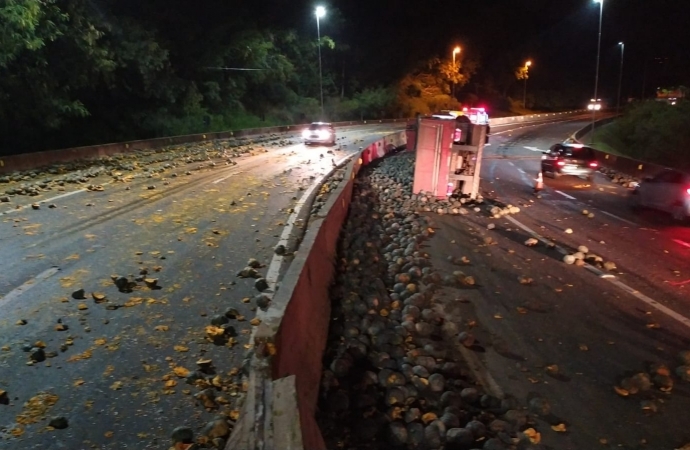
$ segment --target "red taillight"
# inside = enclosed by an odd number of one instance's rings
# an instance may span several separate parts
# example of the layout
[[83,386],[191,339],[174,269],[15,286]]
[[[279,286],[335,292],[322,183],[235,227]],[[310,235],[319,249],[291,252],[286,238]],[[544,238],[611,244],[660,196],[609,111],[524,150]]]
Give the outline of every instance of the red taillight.
[[560,166],[565,166],[565,161],[557,161],[557,165]]
[[690,188],[687,188],[686,190],[686,194],[689,195],[690,195]]
[[596,168],[598,166],[598,162],[594,161],[593,161],[589,163],[589,166],[593,168]]

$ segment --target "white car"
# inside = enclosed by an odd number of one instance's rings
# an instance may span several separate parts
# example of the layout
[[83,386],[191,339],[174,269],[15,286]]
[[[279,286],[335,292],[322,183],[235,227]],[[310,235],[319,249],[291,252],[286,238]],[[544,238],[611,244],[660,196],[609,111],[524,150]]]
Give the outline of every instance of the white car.
[[602,105],[601,99],[595,100],[596,99],[591,99],[589,105],[588,103],[587,109],[591,111],[597,111],[601,110],[603,106]]
[[335,129],[331,123],[323,122],[312,122],[309,127],[302,132],[302,136],[304,140],[305,145],[309,145],[313,143],[318,143],[330,145],[335,145],[336,137]]
[[690,215],[690,175],[681,172],[673,169],[666,169],[652,177],[646,177],[635,187],[630,196],[630,205],[634,208],[651,208],[671,213],[674,219],[681,221],[685,221]]

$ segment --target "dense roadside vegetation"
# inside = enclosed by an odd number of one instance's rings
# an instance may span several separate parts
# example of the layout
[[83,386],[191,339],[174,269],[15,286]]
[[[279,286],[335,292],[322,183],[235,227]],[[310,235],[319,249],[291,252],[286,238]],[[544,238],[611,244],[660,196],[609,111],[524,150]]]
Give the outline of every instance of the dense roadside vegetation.
[[596,131],[596,143],[602,142],[603,146],[596,145],[604,150],[611,150],[616,153],[636,159],[669,167],[674,167],[690,170],[690,101],[680,101],[675,106],[665,102],[647,101],[632,104],[626,108],[622,117]]
[[[0,0],[0,155],[161,136],[306,122],[320,118],[318,49],[313,16],[295,20],[295,16],[305,12],[287,5],[280,9],[257,2],[205,2],[203,6],[190,1],[172,0]],[[504,79],[496,81],[473,76],[481,67],[479,56],[458,55],[455,67],[451,61],[428,55],[408,63],[403,72],[376,77],[382,71],[371,63],[380,53],[349,41],[347,32],[357,31],[356,20],[346,18],[337,9],[329,9],[328,21],[322,27],[321,40],[325,118],[331,121],[411,116],[458,105],[451,97],[451,87],[454,82],[458,99],[471,104],[481,103],[494,109],[494,116],[511,109],[520,84],[507,65]]]
[[[288,2],[278,9],[273,3],[208,1],[201,5],[181,0],[0,0],[0,156],[41,150],[154,137],[307,122],[323,118],[332,121],[407,117],[462,105],[489,107],[492,117],[530,112],[522,108],[524,81],[516,62],[521,58],[507,49],[498,54],[482,55],[477,51],[462,51],[453,63],[448,53],[443,57],[427,53],[427,45],[415,45],[404,60],[385,51],[396,36],[382,36],[375,42],[360,37],[354,10],[348,16],[332,7],[322,25],[320,42],[316,41],[314,16]],[[632,106],[624,118],[606,129],[618,146],[640,158],[678,163],[686,156],[678,149],[687,149],[687,105],[668,109],[659,104]],[[563,110],[583,107],[577,90],[551,84],[530,87],[525,100],[531,110]],[[318,49],[322,52],[324,113],[321,117]]]

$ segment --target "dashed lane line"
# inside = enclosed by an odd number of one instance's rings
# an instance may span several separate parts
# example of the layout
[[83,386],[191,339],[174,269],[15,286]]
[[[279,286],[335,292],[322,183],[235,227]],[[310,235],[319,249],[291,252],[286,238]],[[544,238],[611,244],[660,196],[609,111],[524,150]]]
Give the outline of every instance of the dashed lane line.
[[638,224],[608,212],[607,211],[599,210],[601,213],[618,220],[633,226],[638,226]]
[[569,199],[573,200],[577,200],[576,198],[559,190],[555,190],[555,192]]
[[[599,277],[608,281],[641,301],[674,319],[689,329],[690,329],[690,319],[669,308],[620,281],[615,275],[604,273],[595,267],[585,263],[585,268]],[[544,243],[550,243],[550,242],[528,227],[517,220],[510,216],[506,216],[506,219],[510,221],[530,234],[535,238]],[[569,254],[566,250],[559,246],[555,246],[556,250],[563,254]]]
[[40,282],[50,277],[59,271],[59,267],[53,267],[44,271],[31,279],[27,281],[4,296],[0,298],[0,306],[3,306],[8,303],[18,298],[27,291],[31,288],[35,286]]
[[690,248],[690,244],[684,241],[677,239],[673,239],[673,241],[685,247]]
[[[80,189],[77,190],[39,201],[39,203],[48,203],[56,200],[74,195],[80,193],[87,192],[87,189]],[[31,203],[26,205],[21,205],[14,209],[2,212],[0,212],[0,215],[4,215],[21,211],[27,208],[31,207]],[[107,184],[103,184],[104,187]]]
[[[597,209],[601,213],[625,223],[632,226],[639,226],[636,223],[606,211]],[[526,172],[521,168],[517,168],[517,171],[520,172],[522,180],[528,185],[532,186],[532,183],[525,178]],[[577,198],[563,192],[559,190],[553,190],[557,193],[571,200],[577,200]],[[684,243],[680,245],[684,245],[690,248],[690,244]],[[509,164],[514,165],[511,161]],[[681,241],[675,241],[680,243]]]
[[545,150],[540,149],[536,147],[528,146],[524,146],[525,149],[535,152],[543,153]]

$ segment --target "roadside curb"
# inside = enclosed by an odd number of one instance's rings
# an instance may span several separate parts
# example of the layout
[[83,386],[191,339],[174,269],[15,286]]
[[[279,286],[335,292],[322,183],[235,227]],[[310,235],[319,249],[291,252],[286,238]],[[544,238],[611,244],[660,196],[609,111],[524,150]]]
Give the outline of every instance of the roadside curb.
[[[247,370],[243,383],[247,385],[247,391],[238,421],[228,441],[226,449],[238,450],[273,449],[325,449],[325,443],[315,419],[315,412],[321,377],[322,361],[330,320],[330,305],[329,290],[335,269],[334,260],[341,227],[348,213],[355,178],[361,167],[405,145],[405,131],[401,131],[377,140],[353,155],[341,161],[328,175],[338,170],[344,170],[344,176],[337,188],[333,190],[320,211],[310,217],[299,248],[282,278],[274,265],[272,273],[275,279],[271,305],[266,311],[258,311],[257,317],[261,322],[254,329],[250,343],[252,347],[246,358]],[[295,211],[294,222],[304,209],[308,211],[307,203],[328,176],[324,176],[320,183],[315,183],[305,198],[300,211]],[[285,239],[296,231],[294,225],[290,233],[285,232]]]

